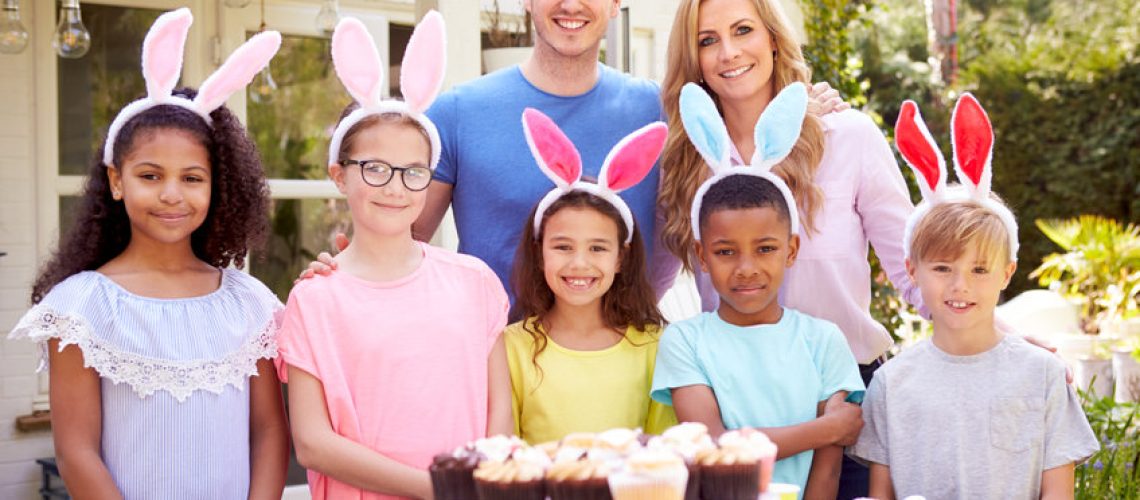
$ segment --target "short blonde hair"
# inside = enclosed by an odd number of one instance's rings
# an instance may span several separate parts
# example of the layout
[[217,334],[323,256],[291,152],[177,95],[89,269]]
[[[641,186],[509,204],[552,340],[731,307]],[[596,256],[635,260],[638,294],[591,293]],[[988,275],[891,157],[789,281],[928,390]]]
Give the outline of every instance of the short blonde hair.
[[[1002,220],[993,210],[973,200],[940,203],[932,207],[915,226],[910,244],[909,255],[913,261],[943,260],[948,261],[956,260],[972,246],[978,249],[978,255],[985,259],[985,262],[1005,264],[1010,261],[1010,248],[1011,244],[1009,232]],[[994,195],[992,200],[1001,203]]]

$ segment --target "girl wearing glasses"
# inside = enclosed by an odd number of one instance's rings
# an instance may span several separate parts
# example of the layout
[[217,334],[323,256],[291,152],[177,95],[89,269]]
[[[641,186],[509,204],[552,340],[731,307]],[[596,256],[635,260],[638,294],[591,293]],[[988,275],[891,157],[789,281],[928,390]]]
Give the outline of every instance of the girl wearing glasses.
[[336,271],[299,282],[290,294],[279,333],[279,373],[288,382],[291,424],[298,459],[308,470],[312,498],[431,498],[431,485],[427,469],[434,454],[492,433],[512,432],[508,370],[500,334],[506,323],[508,303],[505,291],[493,272],[481,261],[414,241],[410,229],[426,202],[426,189],[440,152],[435,126],[422,114],[440,88],[442,57],[442,20],[433,12],[416,28],[404,60],[417,62],[418,66],[404,65],[403,101],[381,100],[377,88],[385,82],[371,38],[356,19],[343,19],[333,36],[333,58],[338,75],[356,101],[345,110],[331,140],[328,174],[347,199],[352,218],[353,244],[336,256]]

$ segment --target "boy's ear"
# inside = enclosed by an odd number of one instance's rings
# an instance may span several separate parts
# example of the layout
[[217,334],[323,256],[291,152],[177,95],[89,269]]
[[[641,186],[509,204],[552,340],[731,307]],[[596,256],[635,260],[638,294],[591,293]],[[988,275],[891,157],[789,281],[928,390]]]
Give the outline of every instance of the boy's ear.
[[694,241],[694,252],[697,257],[700,267],[703,272],[708,273],[709,271],[709,267],[706,261],[705,256],[703,250],[703,244],[699,241]]
[[799,235],[791,235],[788,242],[789,246],[789,251],[786,263],[786,267],[791,267],[794,263],[797,256],[800,244],[800,240]]
[[904,263],[905,269],[908,275],[912,282],[916,282],[916,267],[910,258],[905,258]]
[[345,170],[343,166],[335,163],[328,164],[327,170],[329,177],[334,183],[341,194],[346,194],[346,187],[344,181]]
[[1004,278],[1001,288],[1003,291],[1008,286],[1011,280],[1012,276],[1016,270],[1017,266],[1017,262],[1009,262],[1007,266],[1006,266]]

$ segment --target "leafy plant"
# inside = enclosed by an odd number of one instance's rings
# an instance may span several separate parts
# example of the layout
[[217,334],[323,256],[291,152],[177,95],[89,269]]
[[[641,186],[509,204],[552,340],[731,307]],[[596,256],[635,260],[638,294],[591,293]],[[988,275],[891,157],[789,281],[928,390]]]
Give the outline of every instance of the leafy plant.
[[1088,393],[1078,390],[1082,406],[1094,433],[1102,447],[1084,463],[1077,466],[1075,473],[1075,498],[1079,500],[1124,499],[1140,499],[1140,406],[1136,403],[1117,403],[1111,396],[1095,399]]
[[1093,215],[1083,215],[1076,218],[1060,220],[1036,220],[1036,226],[1048,237],[1066,252],[1048,255],[1030,276],[1038,278],[1040,285],[1059,288],[1061,292],[1082,302],[1082,318],[1085,330],[1091,332],[1095,330],[1099,321],[1108,318],[1122,318],[1135,315],[1140,309],[1136,299],[1140,292],[1140,228],[1132,224],[1124,225],[1115,220]]
[[859,77],[862,61],[857,55],[851,40],[851,30],[857,23],[864,22],[863,15],[873,0],[800,0],[808,42],[804,48],[804,55],[808,65],[812,70],[812,80],[817,81],[826,81],[836,88],[846,100],[857,107],[867,102],[863,96],[864,86]]

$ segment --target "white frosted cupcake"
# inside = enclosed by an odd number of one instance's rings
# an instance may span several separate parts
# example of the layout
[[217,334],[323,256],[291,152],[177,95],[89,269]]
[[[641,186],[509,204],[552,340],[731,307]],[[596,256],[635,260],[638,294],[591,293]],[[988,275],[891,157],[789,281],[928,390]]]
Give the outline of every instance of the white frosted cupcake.
[[663,450],[642,449],[635,452],[627,458],[623,469],[610,475],[608,481],[613,500],[683,500],[688,476],[687,468],[679,455]]

